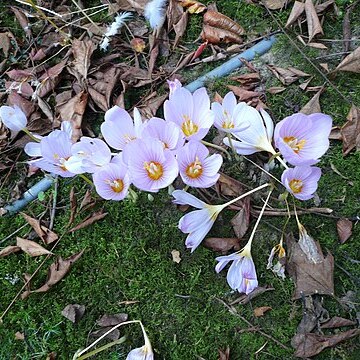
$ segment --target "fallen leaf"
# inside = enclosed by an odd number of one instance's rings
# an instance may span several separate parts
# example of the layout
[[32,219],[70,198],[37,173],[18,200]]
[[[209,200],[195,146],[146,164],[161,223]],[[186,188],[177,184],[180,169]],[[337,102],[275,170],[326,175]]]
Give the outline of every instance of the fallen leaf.
[[224,29],[220,29],[209,25],[203,24],[202,32],[201,33],[201,37],[203,40],[208,42],[212,44],[229,43],[234,43],[241,44],[243,41],[241,37],[229,31]]
[[351,72],[360,73],[360,45],[359,47],[354,50],[354,51],[344,58],[344,60],[338,65],[334,71],[346,71]]
[[72,65],[73,70],[80,75],[80,79],[77,80],[83,80],[87,79],[88,71],[90,67],[91,63],[91,57],[96,47],[93,42],[93,41],[89,39],[85,40],[79,40],[75,38],[72,43],[72,50],[74,58]]
[[238,86],[228,85],[227,87],[238,97],[240,101],[246,101],[250,99],[255,97],[259,97],[261,95],[259,92],[255,91],[250,91]]
[[345,243],[351,236],[352,234],[352,230],[353,224],[351,220],[344,218],[337,220],[337,230],[340,241],[341,244]]
[[21,248],[22,252],[23,251],[32,257],[35,257],[43,255],[50,255],[54,254],[52,253],[48,250],[44,248],[36,242],[28,240],[23,238],[18,237],[16,238],[17,242],[17,246]]
[[168,95],[166,94],[158,96],[156,91],[154,91],[154,92],[144,99],[143,100],[141,104],[138,108],[143,117],[148,118],[154,117],[155,116],[157,111],[162,104],[167,99]]
[[57,353],[56,352],[52,352],[48,354],[47,355],[45,360],[56,360],[57,356]]
[[15,333],[15,340],[19,340],[22,341],[26,338],[25,337],[24,333],[22,333],[18,331],[18,332]]
[[355,147],[357,151],[360,150],[360,108],[353,104],[347,116],[347,122],[341,127],[340,131],[343,141],[343,156],[349,154]]
[[350,326],[354,326],[358,323],[357,322],[352,320],[340,317],[335,316],[326,322],[321,325],[321,329],[337,328],[341,327]]
[[40,97],[42,98],[54,90],[58,83],[60,79],[60,75],[66,65],[67,61],[68,60],[63,60],[57,64],[52,67],[48,69],[42,74],[38,80],[40,83],[39,87],[37,87],[36,94]]
[[86,227],[104,218],[108,213],[105,212],[105,213],[101,210],[99,211],[94,213],[89,217],[83,221],[79,224],[69,230],[70,233]]
[[271,87],[267,89],[267,93],[268,92],[271,94],[277,94],[282,92],[286,90],[286,88],[282,87]]
[[171,253],[172,257],[172,261],[176,263],[180,263],[182,259],[181,260],[180,253],[178,250],[172,250]]
[[80,210],[84,210],[83,209],[88,207],[92,204],[94,204],[94,198],[93,200],[92,195],[90,190],[87,190],[81,202],[80,206]]
[[294,337],[292,342],[296,350],[294,356],[302,358],[307,358],[312,357],[318,354],[322,351],[327,348],[332,347],[343,341],[350,339],[359,335],[360,333],[360,329],[354,329],[348,331],[339,333],[335,335],[324,335],[311,333],[303,334],[298,334]]
[[134,51],[138,53],[143,53],[145,49],[146,45],[143,39],[134,37],[130,42],[130,44]]
[[295,1],[292,9],[288,19],[286,23],[285,28],[291,27],[290,26],[294,23],[295,23],[304,11],[305,9],[305,4],[299,1]]
[[244,193],[244,189],[243,184],[239,181],[229,176],[222,173],[220,173],[220,176],[217,185],[219,189],[220,194],[231,197],[237,197]]
[[321,43],[312,42],[308,42],[310,43],[307,43],[307,46],[319,49],[325,49],[325,50],[329,48],[325,45]]
[[186,12],[184,12],[181,17],[179,21],[175,24],[173,26],[176,35],[173,46],[175,48],[179,42],[181,38],[184,34],[186,30],[188,21],[188,13]]
[[36,219],[31,217],[24,213],[21,213],[21,214],[34,230],[36,233],[42,240],[46,245],[50,244],[58,239],[58,235],[49,229],[42,225],[41,225],[40,221]]
[[319,63],[320,66],[327,72],[329,72],[329,67],[327,63]]
[[188,12],[191,14],[198,14],[204,12],[207,8],[205,5],[195,0],[179,0],[180,5],[186,8],[188,8]]
[[323,32],[320,21],[316,12],[315,6],[314,5],[313,0],[306,0],[305,3],[305,10],[307,22],[309,38],[309,42],[318,34],[323,34]]
[[287,2],[287,0],[263,0],[262,2],[268,9],[273,10],[277,10],[283,8]]
[[14,253],[21,251],[21,248],[17,246],[13,246],[11,245],[4,248],[0,251],[0,258],[3,257],[7,256]]
[[320,13],[326,10],[327,8],[335,3],[335,0],[328,0],[322,3],[317,4],[315,7],[317,13]]
[[346,11],[344,16],[343,23],[343,52],[347,53],[350,49],[351,41],[351,29],[350,18],[352,11],[352,6],[349,6]]
[[238,238],[220,238],[210,237],[205,239],[202,243],[203,246],[217,252],[226,253],[231,250],[237,251],[241,249],[240,243],[240,239]]
[[11,44],[10,39],[8,35],[10,33],[6,32],[2,32],[1,34],[0,32],[0,48],[3,52],[4,53],[4,57],[6,58],[8,57]]
[[296,81],[300,78],[302,77],[306,77],[310,76],[310,75],[298,69],[291,67],[287,68],[287,69],[272,65],[266,65],[280,81],[285,85],[289,85]]
[[276,289],[271,287],[266,286],[264,287],[258,287],[256,288],[250,293],[248,295],[242,294],[240,296],[230,303],[230,305],[232,305],[239,304],[244,305],[248,303],[253,299],[258,296],[266,292],[270,291],[274,291]]
[[100,319],[96,321],[96,324],[101,327],[110,327],[115,326],[128,320],[128,314],[124,313],[120,313],[116,314],[110,314],[112,315],[107,314],[103,315]]
[[316,262],[308,258],[310,254],[306,254],[300,245],[295,240],[291,234],[286,236],[286,242],[289,255],[286,267],[289,274],[295,283],[295,291],[293,297],[295,300],[304,296],[316,294],[334,295],[334,281],[333,277],[334,265],[334,257],[329,253],[325,258],[322,254],[320,245],[309,236],[308,241],[314,242],[313,246],[318,249],[320,259]]
[[71,256],[69,258],[63,259],[60,257],[53,263],[50,266],[45,284],[39,288],[30,292],[34,293],[48,292],[52,287],[56,284],[62,280],[67,274],[70,270],[74,262],[78,260],[83,254],[84,250]]
[[272,310],[272,308],[268,306],[263,306],[261,307],[256,307],[253,311],[255,317],[260,317],[264,316],[265,313],[271,310]]
[[219,356],[218,360],[230,360],[230,348],[228,345],[227,348],[225,350],[219,349],[218,348]]
[[246,232],[247,232],[250,222],[250,197],[246,197],[242,202],[242,207],[237,213],[230,221],[231,224],[233,228],[235,234],[237,238],[242,239]]
[[74,304],[70,304],[66,306],[61,312],[62,315],[69,320],[74,323],[77,323],[83,316],[85,312],[85,307],[84,305]]
[[321,113],[321,109],[319,101],[320,96],[324,89],[323,86],[309,101],[309,102],[304,105],[301,109],[300,112],[304,114],[309,115],[315,113]]
[[26,16],[23,11],[25,10],[15,7],[10,7],[14,14],[20,25],[24,31],[27,37],[29,38],[32,36],[31,27],[28,21],[28,20],[27,16]]
[[[90,333],[90,336],[95,338],[99,338],[101,337],[111,329],[113,328],[111,327],[105,327],[98,330],[94,331]],[[112,330],[109,334],[104,337],[104,339],[108,339],[114,341],[118,340],[120,337],[120,333],[119,329]]]

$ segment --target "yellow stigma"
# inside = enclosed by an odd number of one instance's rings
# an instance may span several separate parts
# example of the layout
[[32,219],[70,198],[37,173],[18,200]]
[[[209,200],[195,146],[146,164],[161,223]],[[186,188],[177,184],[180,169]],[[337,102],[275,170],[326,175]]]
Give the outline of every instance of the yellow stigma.
[[183,132],[186,136],[190,136],[198,132],[198,127],[187,115],[183,115],[184,121],[181,127]]
[[157,162],[152,161],[150,162],[145,162],[144,164],[144,168],[147,172],[148,176],[153,180],[158,180],[162,177],[163,173],[163,168],[161,164]]
[[296,138],[292,136],[288,136],[290,137],[284,137],[283,140],[292,148],[295,153],[297,153],[305,146],[306,142],[306,140],[304,139],[299,140]]
[[196,158],[194,162],[187,166],[186,171],[187,176],[193,179],[195,179],[201,176],[203,172],[203,168],[201,163],[198,157],[196,155]]
[[222,124],[222,128],[227,129],[233,129],[235,127],[233,122],[229,116],[228,112],[225,110],[224,109],[223,114],[225,119]]
[[110,186],[112,190],[116,193],[118,193],[122,192],[124,188],[124,184],[122,180],[120,179],[115,179],[117,180],[110,181],[108,180],[107,182]]
[[296,194],[301,192],[303,187],[303,183],[302,180],[296,179],[292,179],[289,183],[289,185],[294,194]]
[[128,134],[123,135],[124,138],[126,143],[128,143],[136,139],[136,137]]
[[57,160],[59,160],[59,163],[58,165],[61,170],[64,171],[68,171],[67,167],[66,169],[65,163],[69,158],[70,157],[65,158],[61,158],[59,159],[59,155],[58,154],[54,154],[54,158]]

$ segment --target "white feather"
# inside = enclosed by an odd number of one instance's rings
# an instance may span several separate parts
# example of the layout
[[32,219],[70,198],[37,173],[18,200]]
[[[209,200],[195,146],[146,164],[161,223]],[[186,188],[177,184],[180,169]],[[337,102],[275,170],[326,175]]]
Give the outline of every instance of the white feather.
[[147,20],[149,21],[150,25],[153,30],[159,30],[162,26],[164,23],[166,15],[166,10],[167,0],[152,0],[146,4],[144,11],[144,15]]
[[110,41],[110,37],[116,35],[128,19],[129,20],[132,16],[133,15],[129,12],[123,12],[115,17],[114,22],[109,26],[108,27],[103,39],[99,46],[102,50],[106,51],[109,45]]

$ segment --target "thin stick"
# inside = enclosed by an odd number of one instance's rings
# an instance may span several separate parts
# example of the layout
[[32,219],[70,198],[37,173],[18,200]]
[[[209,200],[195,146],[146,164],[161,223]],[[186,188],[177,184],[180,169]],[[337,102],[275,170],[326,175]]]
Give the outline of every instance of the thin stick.
[[276,178],[275,176],[270,173],[254,162],[248,158],[244,156],[242,157],[257,167],[262,171],[272,178],[276,181],[282,185],[281,181]]
[[245,318],[239,314],[238,313],[235,308],[229,305],[224,301],[223,300],[216,297],[214,298],[221,303],[228,309],[231,314],[239,318],[243,321],[249,326],[257,330],[255,331],[257,332],[263,336],[271,340],[284,349],[289,350],[290,352],[291,349],[270,335],[269,335],[261,330],[256,328],[254,325]]
[[56,210],[57,197],[58,191],[58,177],[59,176],[55,175],[54,184],[54,188],[53,199],[52,208],[50,214],[50,220],[49,229],[52,230],[54,225],[55,216]]

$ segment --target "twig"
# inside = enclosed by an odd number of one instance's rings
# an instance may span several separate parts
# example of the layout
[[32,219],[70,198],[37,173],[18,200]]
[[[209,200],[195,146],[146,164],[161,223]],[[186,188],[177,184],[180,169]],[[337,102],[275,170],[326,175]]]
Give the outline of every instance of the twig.
[[55,217],[57,200],[58,188],[58,176],[55,176],[54,182],[54,186],[53,199],[52,208],[50,214],[50,220],[49,229],[51,230],[53,229]]
[[[239,314],[238,313],[235,308],[229,305],[224,301],[223,300],[216,297],[214,298],[221,303],[228,309],[231,314],[239,318],[243,321],[249,326],[253,328],[255,328],[255,326],[245,318]],[[292,350],[290,348],[283,344],[279,341],[270,335],[266,333],[259,329],[256,330],[256,331],[263,336],[271,340],[284,349],[288,350]]]
[[[332,214],[333,210],[329,208],[311,208],[307,209],[297,210],[297,214],[300,215],[312,213],[312,214],[327,215]],[[265,210],[264,215],[267,216],[288,216],[289,212],[285,209],[273,209],[271,210]],[[253,208],[252,213],[256,214],[256,215],[260,213],[260,210],[254,209]],[[290,211],[290,215],[295,215],[295,211]],[[256,208],[256,206],[253,207]]]

